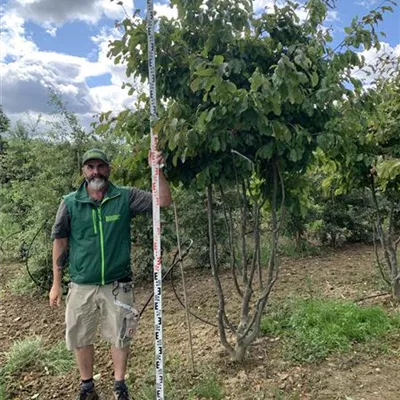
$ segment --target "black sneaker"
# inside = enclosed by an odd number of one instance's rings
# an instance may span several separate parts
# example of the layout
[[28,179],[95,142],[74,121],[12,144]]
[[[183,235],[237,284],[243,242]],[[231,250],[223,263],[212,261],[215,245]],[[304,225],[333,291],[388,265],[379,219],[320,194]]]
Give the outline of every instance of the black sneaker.
[[114,399],[117,400],[130,400],[130,396],[129,395],[127,386],[122,386],[124,387],[119,387],[114,389]]
[[78,395],[77,400],[99,400],[99,397],[96,392],[94,388],[93,388],[89,390],[85,390],[81,385],[80,391]]

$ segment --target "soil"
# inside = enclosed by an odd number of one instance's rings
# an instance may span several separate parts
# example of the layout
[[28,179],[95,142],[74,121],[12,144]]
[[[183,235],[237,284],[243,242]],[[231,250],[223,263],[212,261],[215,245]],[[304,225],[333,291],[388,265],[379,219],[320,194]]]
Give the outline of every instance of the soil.
[[[223,387],[224,399],[254,400],[258,399],[375,400],[396,400],[400,398],[400,382],[398,378],[400,335],[393,334],[384,352],[380,347],[356,343],[349,352],[331,355],[322,362],[302,364],[287,360],[283,355],[283,346],[279,337],[261,337],[253,344],[245,361],[239,365],[231,362],[219,341],[217,328],[191,318],[195,372],[192,372],[188,347],[185,311],[175,297],[170,280],[163,284],[164,350],[167,395],[174,400],[193,398],[189,394],[190,388],[212,372]],[[379,304],[390,312],[399,311],[388,295],[383,294],[378,274],[374,268],[374,251],[372,247],[353,245],[334,251],[326,251],[322,255],[297,259],[282,259],[280,277],[271,294],[269,304],[274,308],[290,296],[308,296],[312,293],[328,297],[353,300],[361,304]],[[45,348],[64,339],[64,304],[55,310],[49,308],[46,294],[35,292],[25,295],[14,295],[7,289],[7,282],[24,267],[11,263],[3,263],[0,267],[0,364],[4,363],[7,352],[14,341],[35,335],[41,335]],[[66,376],[49,376],[45,369],[33,368],[13,378],[13,382],[8,382],[8,397],[14,399],[75,399],[79,380],[75,365]],[[153,371],[154,350],[153,343],[153,316],[151,303],[140,320],[140,327],[132,347],[128,379],[134,399],[146,399],[144,387],[151,388],[154,380]],[[217,299],[211,274],[208,270],[201,271],[189,269],[186,274],[188,295],[191,311],[216,324]],[[97,387],[103,399],[110,399],[113,379],[111,362],[108,347],[99,339],[95,345],[96,355],[95,374]],[[230,273],[223,273],[222,280],[228,304],[228,314],[234,316],[239,303]],[[135,288],[138,309],[144,304],[152,290],[152,283]],[[175,271],[176,281],[180,281],[178,270]]]

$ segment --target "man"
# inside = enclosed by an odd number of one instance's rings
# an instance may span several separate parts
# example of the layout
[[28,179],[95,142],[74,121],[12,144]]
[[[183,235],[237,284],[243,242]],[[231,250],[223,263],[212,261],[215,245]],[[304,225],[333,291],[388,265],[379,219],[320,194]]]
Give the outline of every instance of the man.
[[[109,181],[111,167],[107,155],[99,149],[92,149],[83,154],[82,169],[84,181],[76,192],[68,194],[61,202],[53,229],[53,284],[49,295],[50,307],[60,306],[62,292],[62,269],[69,258],[70,285],[67,297],[66,316],[66,340],[68,349],[74,350],[81,377],[81,382],[78,399],[95,400],[98,396],[95,391],[93,379],[94,348],[93,343],[98,324],[100,323],[102,337],[111,343],[111,351],[114,368],[114,390],[115,400],[129,400],[125,379],[130,343],[137,324],[138,313],[135,309],[130,261],[130,219],[139,213],[152,211],[152,194],[133,188],[119,187]],[[172,202],[169,186],[165,177],[160,170],[160,207],[169,206]],[[156,151],[155,157],[158,164],[162,164],[162,154]]]

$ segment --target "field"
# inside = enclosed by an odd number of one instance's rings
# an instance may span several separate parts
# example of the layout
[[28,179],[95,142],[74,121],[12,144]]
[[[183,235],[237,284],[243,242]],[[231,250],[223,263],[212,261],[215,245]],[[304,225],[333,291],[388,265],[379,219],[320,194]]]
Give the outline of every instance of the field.
[[[391,329],[389,333],[363,342],[355,342],[346,350],[330,353],[318,360],[296,360],[287,356],[287,344],[281,334],[266,334],[257,339],[243,364],[238,365],[231,363],[219,341],[216,328],[192,318],[193,343],[195,372],[192,371],[188,349],[185,313],[173,293],[171,282],[167,280],[164,284],[164,326],[166,399],[229,399],[252,400],[260,399],[373,400],[398,400],[400,390],[400,382],[398,378],[400,337],[398,329]],[[10,355],[13,343],[35,337],[41,338],[34,357],[8,376],[1,397],[16,399],[74,399],[79,379],[74,363],[62,347],[64,305],[55,311],[49,308],[46,296],[33,290],[25,294],[17,294],[12,284],[24,271],[22,264],[3,263],[0,267],[0,365],[10,364]],[[367,246],[353,245],[302,258],[282,257],[280,277],[272,293],[267,311],[278,313],[291,299],[316,297],[326,299],[349,300],[364,308],[373,305],[381,306],[390,315],[395,315],[399,308],[384,291],[374,266],[374,248]],[[153,314],[150,306],[143,315],[138,333],[132,348],[128,380],[134,399],[154,399],[153,392]],[[191,311],[212,323],[216,322],[216,296],[210,271],[189,270],[187,272],[187,285]],[[111,398],[112,367],[107,346],[99,340],[96,346],[95,379],[103,400]],[[230,274],[225,273],[223,279],[231,314],[239,303]],[[136,299],[139,309],[153,289],[150,283],[136,288]],[[56,361],[65,360],[65,370],[55,368],[48,351],[56,346],[59,350]],[[39,363],[42,353],[49,356]]]

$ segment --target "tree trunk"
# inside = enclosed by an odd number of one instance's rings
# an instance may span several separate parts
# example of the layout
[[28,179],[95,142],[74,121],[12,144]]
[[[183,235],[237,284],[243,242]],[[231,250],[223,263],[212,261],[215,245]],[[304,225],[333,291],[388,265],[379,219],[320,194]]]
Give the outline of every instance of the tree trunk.
[[400,279],[395,279],[392,285],[392,295],[395,300],[400,300]]
[[[383,225],[378,202],[375,191],[374,177],[371,177],[371,182],[372,196],[376,212],[376,225],[377,231],[385,258],[388,270],[389,268],[392,290],[392,295],[394,299],[399,300],[400,298],[400,280],[397,255],[397,242],[393,243],[391,236],[392,232],[393,214],[394,205],[392,201],[388,218],[389,222],[388,231],[385,232]],[[378,257],[377,260],[379,263]]]
[[239,363],[243,361],[246,355],[247,351],[247,346],[242,342],[237,341],[234,349],[234,353],[231,357],[231,360],[234,362],[239,362]]

